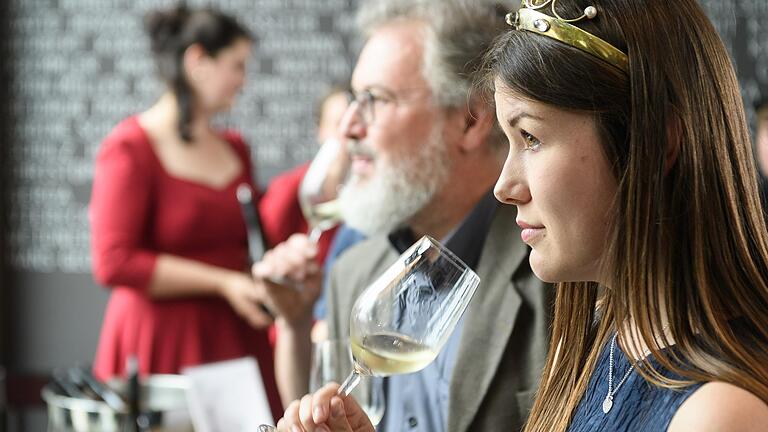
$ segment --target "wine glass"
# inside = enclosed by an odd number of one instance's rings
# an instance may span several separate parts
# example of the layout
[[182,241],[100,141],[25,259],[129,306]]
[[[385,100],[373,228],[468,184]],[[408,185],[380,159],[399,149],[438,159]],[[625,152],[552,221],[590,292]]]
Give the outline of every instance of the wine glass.
[[[476,273],[445,247],[429,236],[424,236],[407,250],[372,284],[360,295],[353,306],[350,318],[350,336],[353,361],[352,371],[338,390],[338,394],[346,396],[353,390],[363,376],[385,376],[417,372],[433,361],[448,339],[467,307],[479,284],[480,280]],[[276,429],[263,425],[259,432],[269,432]]]
[[341,221],[340,209],[336,200],[340,187],[347,175],[348,167],[348,159],[341,142],[334,137],[324,142],[315,156],[301,182],[298,193],[299,203],[303,214],[311,229],[308,237],[313,242],[317,242],[322,232],[332,228]]
[[[330,382],[342,382],[353,365],[353,361],[350,348],[349,339],[329,339],[314,344],[310,380],[310,392],[315,392]],[[378,377],[363,377],[358,385],[351,393],[355,400],[359,403],[371,422],[375,427],[381,420],[384,413],[385,405],[382,379]]]
[[429,236],[424,236],[400,256],[394,264],[360,295],[353,307],[350,319],[350,337],[354,362],[353,370],[339,390],[339,394],[347,395],[356,385],[360,375],[384,376],[417,372],[432,362],[448,339],[471,299],[480,281],[479,277],[464,263],[449,250]]

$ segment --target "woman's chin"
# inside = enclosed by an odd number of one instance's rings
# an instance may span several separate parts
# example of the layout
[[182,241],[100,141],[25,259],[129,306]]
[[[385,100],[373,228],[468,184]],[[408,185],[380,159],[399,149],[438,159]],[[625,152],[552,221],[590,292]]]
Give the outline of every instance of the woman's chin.
[[544,282],[551,283],[565,282],[572,281],[566,271],[562,267],[558,265],[557,261],[544,256],[534,248],[531,252],[529,258],[530,267],[537,278]]
[[540,259],[532,252],[529,258],[530,267],[537,278],[545,282],[552,283],[556,283],[562,281],[556,277],[556,272],[553,272],[551,266],[548,266],[545,260]]

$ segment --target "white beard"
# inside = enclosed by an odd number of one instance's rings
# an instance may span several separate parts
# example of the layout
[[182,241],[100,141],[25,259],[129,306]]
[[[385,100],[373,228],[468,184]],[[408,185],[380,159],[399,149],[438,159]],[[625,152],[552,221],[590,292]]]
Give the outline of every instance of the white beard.
[[448,150],[442,138],[443,122],[438,120],[435,124],[427,142],[413,151],[394,160],[375,155],[373,176],[365,181],[354,174],[340,192],[339,201],[343,220],[349,226],[369,236],[389,233],[398,227],[407,224],[410,219],[430,202],[438,190],[446,183],[450,169]]

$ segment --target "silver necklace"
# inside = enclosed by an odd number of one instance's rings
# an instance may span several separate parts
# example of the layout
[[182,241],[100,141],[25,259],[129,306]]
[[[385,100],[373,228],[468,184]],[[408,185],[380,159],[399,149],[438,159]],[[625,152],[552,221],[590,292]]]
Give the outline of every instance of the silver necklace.
[[613,397],[624,383],[634,369],[634,365],[630,365],[630,367],[616,386],[614,390],[613,385],[614,352],[618,332],[612,337],[610,348],[608,387],[608,392],[602,404],[602,411],[606,414],[610,411],[613,405]]

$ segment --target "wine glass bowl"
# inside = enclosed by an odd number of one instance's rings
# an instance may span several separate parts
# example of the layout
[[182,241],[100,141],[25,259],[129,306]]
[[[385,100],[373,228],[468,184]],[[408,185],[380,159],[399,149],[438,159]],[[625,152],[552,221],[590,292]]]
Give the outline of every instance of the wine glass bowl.
[[[350,318],[350,337],[353,357],[355,362],[353,374],[380,376],[415,372],[422,369],[432,362],[446,342],[463,314],[479,284],[480,279],[473,271],[449,250],[429,236],[425,236],[403,253],[396,262],[362,293],[353,306]],[[346,385],[354,386],[353,382],[345,383],[340,390],[347,391]]]

